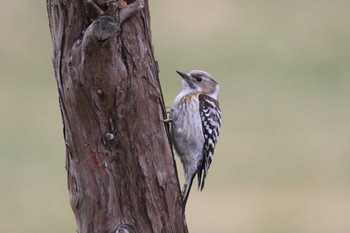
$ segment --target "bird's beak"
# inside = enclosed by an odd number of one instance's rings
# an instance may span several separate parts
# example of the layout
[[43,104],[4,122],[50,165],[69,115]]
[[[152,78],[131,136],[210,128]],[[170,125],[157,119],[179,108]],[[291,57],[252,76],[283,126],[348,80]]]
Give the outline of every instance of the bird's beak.
[[190,80],[190,76],[186,73],[178,71],[176,71],[182,78],[186,80]]

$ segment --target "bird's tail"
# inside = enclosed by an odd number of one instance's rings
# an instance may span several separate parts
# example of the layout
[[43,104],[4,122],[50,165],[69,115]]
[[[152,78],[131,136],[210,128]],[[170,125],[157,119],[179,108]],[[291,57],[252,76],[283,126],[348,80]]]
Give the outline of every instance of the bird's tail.
[[202,163],[202,165],[198,167],[197,171],[198,183],[198,188],[201,192],[202,191],[205,185],[205,180],[208,173],[209,168],[211,163],[211,159],[206,159],[206,161]]
[[205,185],[205,180],[207,175],[207,171],[205,170],[204,169],[204,173],[203,175],[203,170],[199,170],[198,173],[197,178],[198,176],[198,190],[202,191]]
[[185,182],[182,194],[183,198],[183,210],[185,211],[186,204],[189,196],[190,192],[194,177],[195,177],[196,173],[194,173],[190,178],[190,179]]

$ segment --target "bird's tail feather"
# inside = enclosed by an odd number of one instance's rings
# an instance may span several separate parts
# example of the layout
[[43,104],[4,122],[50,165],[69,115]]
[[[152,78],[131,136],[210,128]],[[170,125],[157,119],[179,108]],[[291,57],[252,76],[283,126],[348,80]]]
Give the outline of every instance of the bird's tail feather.
[[203,170],[202,169],[198,169],[197,175],[198,181],[198,191],[200,189],[202,181],[202,172]]
[[205,181],[208,171],[210,164],[210,163],[205,162],[202,166],[198,168],[197,176],[198,178],[198,190],[202,191],[205,185]]
[[189,183],[185,183],[183,191],[183,208],[185,211],[185,208],[190,192],[194,177],[196,174],[195,172],[191,177],[189,181]]

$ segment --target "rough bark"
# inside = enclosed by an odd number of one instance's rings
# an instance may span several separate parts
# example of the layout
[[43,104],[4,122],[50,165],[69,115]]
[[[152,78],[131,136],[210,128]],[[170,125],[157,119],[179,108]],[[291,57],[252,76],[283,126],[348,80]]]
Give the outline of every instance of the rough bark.
[[157,64],[154,58],[151,37],[148,1],[128,2],[128,6],[123,8],[114,1],[94,0],[47,0],[48,13],[54,51],[53,62],[59,93],[59,99],[64,127],[64,137],[66,145],[66,165],[71,206],[75,215],[79,233],[144,232],[188,232],[182,207],[182,202],[175,164],[168,139],[167,129],[160,120],[165,118],[163,99],[158,78]]

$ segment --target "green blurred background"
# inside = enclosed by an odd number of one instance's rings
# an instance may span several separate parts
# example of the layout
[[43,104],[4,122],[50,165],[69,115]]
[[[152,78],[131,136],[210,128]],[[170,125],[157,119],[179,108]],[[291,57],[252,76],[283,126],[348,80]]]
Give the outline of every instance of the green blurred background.
[[[174,98],[181,89],[181,82],[174,70],[186,71],[200,69],[209,71],[221,84],[220,98],[223,115],[223,126],[213,163],[203,192],[192,190],[187,209],[187,220],[190,232],[291,233],[350,233],[350,71],[350,1],[287,1],[267,0],[235,1],[231,0],[215,1],[198,0],[186,1],[151,1],[152,31],[156,57],[159,62],[161,81],[167,105],[171,106]],[[2,1],[0,13],[0,117],[0,232],[51,232],[76,232],[75,220],[69,204],[66,180],[64,145],[56,84],[54,79],[51,58],[52,52],[45,1]],[[180,174],[183,168],[178,164]]]

